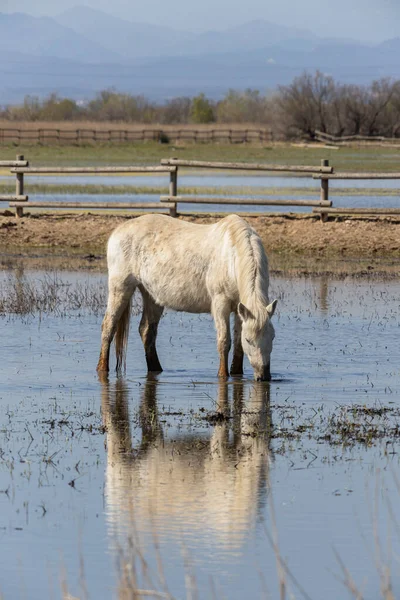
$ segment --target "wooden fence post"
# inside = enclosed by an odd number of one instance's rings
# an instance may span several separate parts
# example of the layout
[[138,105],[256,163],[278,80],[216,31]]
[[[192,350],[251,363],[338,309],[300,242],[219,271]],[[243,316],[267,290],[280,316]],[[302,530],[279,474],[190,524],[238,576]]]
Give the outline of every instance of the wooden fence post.
[[[20,196],[24,195],[24,173],[16,173],[16,196]],[[17,218],[19,218],[23,217],[23,208],[21,207],[17,207],[16,210],[16,214]],[[17,155],[16,158],[17,161],[23,161],[24,159],[24,155]]]
[[[169,197],[175,197],[177,196],[178,186],[177,182],[178,178],[178,167],[176,167],[176,170],[170,172]],[[175,218],[177,215],[177,203],[175,202],[173,207],[170,208],[170,216]],[[173,202],[172,198],[171,201]]]
[[[322,176],[321,181],[320,201],[328,201],[329,199],[329,181],[328,177],[324,179]],[[329,165],[329,160],[327,159],[322,159],[321,162],[321,166],[324,167],[328,167]],[[321,212],[321,221],[326,222],[328,218],[328,214],[323,212]]]

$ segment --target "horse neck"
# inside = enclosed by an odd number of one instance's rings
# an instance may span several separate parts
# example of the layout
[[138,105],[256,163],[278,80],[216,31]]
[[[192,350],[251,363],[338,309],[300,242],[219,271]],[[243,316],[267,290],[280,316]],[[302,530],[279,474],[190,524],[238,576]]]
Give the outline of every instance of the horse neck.
[[256,235],[248,236],[246,248],[237,253],[237,263],[236,276],[240,301],[255,314],[262,312],[269,303],[268,296],[269,279],[267,258],[260,239]]

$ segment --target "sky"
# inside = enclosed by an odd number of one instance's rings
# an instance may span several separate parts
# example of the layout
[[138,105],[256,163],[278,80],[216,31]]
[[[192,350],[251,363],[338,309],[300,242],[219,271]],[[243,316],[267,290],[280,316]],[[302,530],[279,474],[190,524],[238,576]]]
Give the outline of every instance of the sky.
[[134,0],[101,0],[17,0],[0,0],[0,12],[26,12],[30,14],[53,16],[79,4],[90,6],[129,20],[167,26],[189,31],[221,30],[253,20],[262,19],[277,23],[308,29],[323,37],[349,38],[374,42],[400,36],[400,0],[278,0],[247,0],[243,2],[232,0],[198,0],[194,2],[186,0],[148,0],[139,2]]

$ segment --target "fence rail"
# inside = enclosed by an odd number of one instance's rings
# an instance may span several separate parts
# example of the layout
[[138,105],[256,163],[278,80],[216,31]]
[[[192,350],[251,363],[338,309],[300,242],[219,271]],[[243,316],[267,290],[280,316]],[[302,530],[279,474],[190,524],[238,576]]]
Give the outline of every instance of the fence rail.
[[[22,154],[17,156],[15,161],[0,161],[0,166],[8,167],[16,178],[15,194],[0,195],[0,201],[9,202],[9,206],[16,209],[16,215],[22,218],[24,209],[32,208],[115,209],[169,210],[169,214],[174,217],[178,215],[178,204],[220,205],[245,206],[296,206],[313,207],[313,214],[319,214],[322,220],[326,221],[329,215],[352,214],[400,217],[400,208],[344,208],[332,207],[332,202],[329,198],[329,179],[372,179],[377,180],[400,179],[400,172],[386,173],[337,173],[325,158],[320,165],[309,166],[299,165],[281,165],[254,163],[216,162],[177,159],[175,158],[163,159],[160,165],[146,166],[128,166],[78,167],[32,167]],[[33,174],[78,174],[81,173],[91,174],[112,173],[126,173],[133,174],[146,173],[169,174],[169,195],[160,195],[160,202],[97,202],[79,201],[67,202],[30,200],[24,191],[25,183],[25,176]],[[276,172],[301,173],[305,176],[320,181],[319,198],[285,200],[262,197],[229,197],[222,195],[217,196],[183,195],[178,194],[178,171],[183,168],[198,168],[236,170],[253,170],[267,172]]]
[[367,216],[371,215],[376,216],[400,216],[400,208],[392,207],[394,208],[377,208],[373,207],[369,208],[341,208],[335,207],[321,208],[315,207],[312,212],[318,214],[322,217],[330,215],[344,215]]
[[373,173],[362,173],[346,172],[344,173],[320,174],[314,174],[313,177],[315,179],[328,180],[332,179],[343,180],[383,180],[387,179],[389,180],[400,179],[400,173],[381,173],[377,172]]
[[179,203],[202,204],[236,205],[239,206],[243,205],[266,206],[305,206],[309,207],[313,206],[318,207],[331,207],[332,201],[310,200],[309,199],[303,200],[298,199],[284,200],[265,198],[244,198],[220,196],[185,196],[161,195],[159,200],[163,203],[169,203],[174,202]]
[[80,128],[76,129],[42,128],[23,129],[9,127],[11,128],[0,128],[0,144],[29,142],[34,143],[72,143],[76,144],[83,143],[118,143],[147,141],[170,142],[186,141],[210,143],[215,142],[241,143],[264,142],[273,142],[273,135],[270,129],[249,129],[221,128],[207,129],[167,128],[117,129],[94,129]]
[[170,173],[176,171],[176,167],[172,166],[115,166],[109,167],[105,166],[101,167],[31,167],[16,167],[9,169],[13,173],[18,173],[27,175],[36,174],[98,174],[113,173],[117,174],[128,173]]
[[29,165],[28,161],[20,160],[17,160],[13,161],[0,161],[0,168],[6,168],[11,167],[9,168],[18,167],[25,167],[29,166]]
[[29,203],[21,201],[10,201],[10,207],[23,209],[24,208],[60,208],[83,209],[144,209],[159,209],[163,210],[168,209],[174,209],[175,203],[171,202],[164,202],[166,203],[152,202],[147,203],[139,202],[100,202],[102,203],[82,201],[84,202],[63,202],[63,203],[55,201],[29,201]]
[[266,164],[260,163],[226,162],[188,160],[171,158],[169,159],[162,159],[161,164],[165,166],[186,167],[198,168],[240,170],[254,170],[259,171],[309,173],[315,174],[322,173],[330,174],[333,173],[333,167],[326,165],[317,166],[289,165]]

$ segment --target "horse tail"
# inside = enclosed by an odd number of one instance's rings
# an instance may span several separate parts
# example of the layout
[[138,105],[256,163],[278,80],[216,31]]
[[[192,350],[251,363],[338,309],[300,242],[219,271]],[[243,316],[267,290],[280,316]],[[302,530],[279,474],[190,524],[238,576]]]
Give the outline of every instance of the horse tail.
[[130,321],[131,311],[131,300],[129,299],[128,303],[121,316],[118,322],[115,337],[116,363],[116,369],[119,373],[122,369],[126,370],[126,353],[128,341]]

